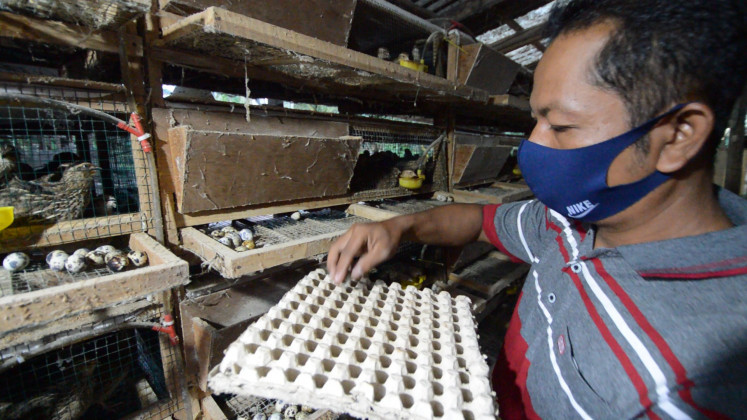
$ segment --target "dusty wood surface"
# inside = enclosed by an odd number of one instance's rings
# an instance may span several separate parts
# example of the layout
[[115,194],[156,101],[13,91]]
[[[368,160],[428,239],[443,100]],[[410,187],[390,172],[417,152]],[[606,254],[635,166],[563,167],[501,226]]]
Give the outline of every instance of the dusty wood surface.
[[512,148],[508,146],[482,146],[457,144],[455,154],[454,176],[453,180],[456,187],[466,184],[490,180],[494,180],[498,175],[509,156]]
[[169,139],[176,178],[175,192],[179,212],[187,213],[318,197],[339,196],[347,193],[362,140],[358,138],[327,139],[329,138],[232,134],[220,132],[195,131],[184,127],[169,129]]
[[208,266],[217,270],[225,278],[235,278],[300,259],[326,253],[333,241],[343,234],[344,230],[337,231],[329,234],[318,235],[264,247],[249,251],[237,252],[225,246],[194,228],[189,227],[181,230],[183,247],[199,256]]
[[401,94],[418,95],[422,100],[445,101],[457,99],[487,103],[488,97],[486,92],[453,83],[438,77],[404,68],[395,63],[386,61],[228,11],[210,7],[203,12],[188,17],[177,23],[163,29],[163,38],[156,46],[167,46],[214,54],[219,50],[221,56],[255,65],[267,63],[266,67],[296,79],[313,77],[318,88],[331,89],[337,86],[359,86],[363,95],[366,89],[376,90],[382,88],[390,93],[397,92]]
[[164,247],[142,232],[130,235],[130,247],[135,250],[140,250],[146,253],[151,261],[149,266],[133,270],[29,292],[0,298],[0,331],[13,331],[27,326],[40,325],[67,316],[106,307],[116,303],[135,299],[160,291],[185,284],[189,281],[187,264],[172,254]]
[[297,32],[338,45],[346,46],[352,22],[355,0],[305,0],[300,2],[296,0],[277,0],[270,2],[263,0],[244,0],[240,1],[224,0],[159,0],[159,4],[162,10],[182,15],[192,14],[214,6]]
[[228,420],[228,419],[215,401],[210,394],[201,400],[202,414],[202,418],[206,420]]
[[95,81],[57,77],[32,75],[4,72],[0,72],[0,80],[5,81],[15,82],[38,85],[47,85],[61,87],[88,89],[99,91],[124,93],[125,89],[124,85],[118,84]]
[[531,190],[526,186],[520,189],[514,188],[508,188],[494,184],[496,187],[489,187],[490,193],[485,193],[462,190],[454,190],[454,194],[455,202],[462,203],[489,204],[500,204],[525,199],[532,196]]
[[51,246],[78,241],[116,236],[133,232],[143,231],[145,221],[141,213],[129,213],[127,214],[107,216],[78,220],[61,222],[50,225],[32,225],[16,227],[12,226],[0,232],[0,252],[11,252],[22,248]]
[[34,327],[25,328],[4,334],[0,335],[0,348],[6,348],[24,343],[31,343],[60,333],[66,331],[74,330],[82,326],[89,325],[102,320],[123,315],[136,313],[151,308],[155,308],[156,304],[145,299],[141,299],[136,301],[99,309],[88,312],[84,312],[59,319],[54,322]]
[[[245,330],[248,325],[272,307],[309,271],[305,268],[276,273],[265,278],[251,280],[247,282],[216,293],[182,301],[180,307],[186,367],[189,374],[202,389],[206,391],[206,373],[222,359],[223,350]],[[202,322],[195,323],[195,319]]]
[[122,24],[148,11],[151,5],[149,0],[67,0],[45,1],[13,0],[3,0],[4,8],[16,11],[22,14],[49,20],[66,22],[92,28],[110,28],[115,29]]
[[[5,12],[0,12],[0,25],[3,29],[3,36],[12,38],[21,39],[50,44],[97,50],[112,53],[119,53],[119,36],[116,32],[102,31],[93,31],[89,28],[70,24],[27,17]],[[141,56],[143,52],[142,40],[138,37],[124,35],[126,42],[131,45],[135,54]]]
[[520,65],[508,58],[483,44],[477,44],[477,48],[473,44],[462,48],[472,47],[469,54],[462,54],[462,56],[469,56],[474,55],[474,59],[466,61],[471,61],[469,69],[463,70],[460,67],[460,73],[459,78],[461,83],[469,86],[487,91],[490,95],[505,94],[513,83],[521,67]]
[[375,221],[381,221],[389,219],[400,215],[399,213],[392,211],[369,206],[361,204],[352,204],[346,209],[347,213],[357,216],[363,217],[370,220]]

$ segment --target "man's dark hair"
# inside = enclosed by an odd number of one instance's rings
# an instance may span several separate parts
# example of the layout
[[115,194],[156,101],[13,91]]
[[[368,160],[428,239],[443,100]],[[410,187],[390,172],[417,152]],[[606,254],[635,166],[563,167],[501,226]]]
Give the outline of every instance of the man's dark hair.
[[637,126],[665,110],[673,104],[691,101],[701,102],[709,106],[715,114],[715,125],[711,137],[711,148],[720,139],[728,123],[731,111],[744,86],[747,69],[747,24],[745,0],[559,0],[551,11],[545,33],[551,40],[563,34],[588,28],[598,23],[611,22],[616,28],[597,57],[591,77],[594,83],[621,96],[629,112],[632,126]]

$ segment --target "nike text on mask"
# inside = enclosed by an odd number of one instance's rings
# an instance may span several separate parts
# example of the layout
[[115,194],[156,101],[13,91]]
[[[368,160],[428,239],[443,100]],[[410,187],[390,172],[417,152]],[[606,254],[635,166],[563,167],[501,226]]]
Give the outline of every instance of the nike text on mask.
[[524,178],[535,196],[549,208],[569,217],[587,222],[599,221],[625,210],[670,178],[670,176],[656,171],[640,180],[632,183],[611,187],[607,186],[607,174],[614,159],[625,149],[645,135],[663,118],[681,109],[686,104],[680,104],[668,111],[621,135],[594,145],[573,149],[554,149],[525,140],[519,146],[518,162]]

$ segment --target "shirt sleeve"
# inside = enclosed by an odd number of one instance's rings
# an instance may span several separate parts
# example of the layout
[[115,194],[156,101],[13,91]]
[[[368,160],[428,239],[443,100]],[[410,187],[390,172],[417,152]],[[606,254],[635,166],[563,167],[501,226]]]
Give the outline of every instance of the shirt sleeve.
[[491,243],[508,256],[515,262],[521,262],[532,263],[537,261],[536,257],[544,242],[550,237],[546,227],[546,206],[537,200],[533,200],[494,205],[487,205],[483,207],[483,230]]

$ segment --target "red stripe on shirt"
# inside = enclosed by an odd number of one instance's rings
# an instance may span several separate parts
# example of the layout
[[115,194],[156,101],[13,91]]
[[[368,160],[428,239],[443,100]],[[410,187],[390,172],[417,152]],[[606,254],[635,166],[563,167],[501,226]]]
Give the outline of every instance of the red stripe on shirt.
[[519,296],[504,340],[504,344],[499,356],[492,378],[494,388],[497,394],[501,418],[505,420],[522,419],[536,419],[540,418],[533,409],[526,386],[528,371],[531,363],[526,357],[528,345],[521,334],[521,320],[517,312],[523,296],[523,291]]
[[492,244],[511,259],[512,262],[519,263],[526,262],[509,252],[502,243],[498,237],[495,225],[495,215],[498,208],[502,204],[494,204],[492,205],[487,205],[483,206],[483,230],[490,242]]
[[650,323],[630,297],[611,275],[607,272],[600,260],[596,259],[591,259],[596,270],[606,282],[610,288],[617,296],[640,327],[654,343],[669,365],[675,374],[677,384],[682,387],[678,392],[680,398],[702,414],[709,418],[716,419],[726,419],[727,417],[717,412],[698,406],[694,401],[690,391],[694,384],[691,380],[687,378],[687,373],[684,367],[661,335]]
[[742,275],[747,273],[747,267],[741,267],[727,270],[707,272],[693,273],[671,272],[640,272],[639,276],[646,278],[677,279],[692,280],[727,277]]
[[[588,294],[584,288],[578,275],[567,267],[563,269],[571,278],[582,299],[583,302],[592,320],[607,344],[615,355],[630,379],[639,396],[639,400],[641,404],[646,410],[648,415],[653,419],[659,418],[654,412],[650,410],[652,403],[648,396],[647,388],[642,378],[633,365],[630,359],[616,340],[596,309],[592,303]],[[564,257],[565,262],[569,263],[568,252],[560,235],[562,229],[553,222],[550,222],[552,229],[558,232],[558,242],[560,250]]]

